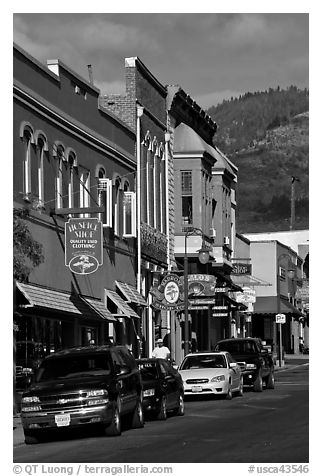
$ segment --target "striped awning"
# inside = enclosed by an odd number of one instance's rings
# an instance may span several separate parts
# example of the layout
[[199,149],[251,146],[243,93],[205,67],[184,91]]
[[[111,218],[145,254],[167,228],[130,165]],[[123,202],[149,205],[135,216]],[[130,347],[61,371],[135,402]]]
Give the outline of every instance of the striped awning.
[[33,307],[64,313],[72,314],[91,319],[104,319],[110,321],[114,321],[116,320],[105,306],[101,300],[91,297],[66,292],[31,284],[17,282],[17,287],[21,292],[29,304]]
[[115,281],[116,286],[125,298],[127,302],[130,302],[140,306],[145,306],[146,308],[148,304],[141,294],[137,291],[135,287],[127,283],[122,282],[118,281]]
[[111,304],[115,306],[115,311],[112,312],[108,302],[107,301],[107,306],[114,317],[125,317],[132,318],[132,317],[136,318],[140,318],[140,316],[123,300],[121,296],[118,295],[115,291],[109,290],[105,290],[106,294],[107,300],[110,300]]

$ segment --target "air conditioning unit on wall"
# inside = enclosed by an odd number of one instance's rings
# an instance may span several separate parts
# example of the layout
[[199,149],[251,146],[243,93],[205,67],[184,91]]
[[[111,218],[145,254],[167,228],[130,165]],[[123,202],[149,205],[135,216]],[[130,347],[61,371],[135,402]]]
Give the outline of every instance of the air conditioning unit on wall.
[[210,228],[210,237],[215,238],[216,236],[216,230],[214,228]]
[[224,243],[225,245],[229,245],[230,244],[230,240],[228,236],[225,236],[224,239]]

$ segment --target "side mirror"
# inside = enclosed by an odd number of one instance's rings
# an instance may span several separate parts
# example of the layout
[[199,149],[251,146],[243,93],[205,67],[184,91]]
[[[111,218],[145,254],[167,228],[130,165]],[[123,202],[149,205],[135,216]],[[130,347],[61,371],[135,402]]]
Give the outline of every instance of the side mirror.
[[117,374],[120,375],[124,375],[129,373],[130,371],[130,369],[126,366],[121,366],[117,368]]
[[236,368],[238,364],[235,362],[231,363],[229,365],[230,368]]

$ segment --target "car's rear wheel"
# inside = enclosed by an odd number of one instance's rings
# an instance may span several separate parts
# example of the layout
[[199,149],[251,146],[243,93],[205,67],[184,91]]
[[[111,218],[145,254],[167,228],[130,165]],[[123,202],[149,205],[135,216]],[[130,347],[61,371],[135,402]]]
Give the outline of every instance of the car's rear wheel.
[[163,396],[160,403],[160,408],[156,416],[158,420],[166,420],[167,418],[167,405],[166,396]]
[[121,435],[121,427],[120,408],[119,401],[117,401],[114,405],[113,407],[112,420],[110,424],[104,428],[105,435],[110,436],[117,436]]
[[243,390],[243,376],[242,378],[241,376],[239,389],[237,395],[239,396],[243,396],[244,391]]
[[131,426],[133,428],[141,428],[144,426],[144,422],[143,409],[141,400],[138,400],[134,411],[132,415],[132,419]]
[[178,401],[178,405],[176,409],[175,410],[175,415],[179,416],[183,416],[184,414],[184,398],[182,393],[180,393]]
[[268,389],[274,389],[275,387],[275,380],[274,373],[272,370],[267,378],[266,385],[267,390]]
[[262,392],[263,390],[263,381],[262,377],[261,372],[259,372],[255,381],[254,380],[253,390],[256,392]]

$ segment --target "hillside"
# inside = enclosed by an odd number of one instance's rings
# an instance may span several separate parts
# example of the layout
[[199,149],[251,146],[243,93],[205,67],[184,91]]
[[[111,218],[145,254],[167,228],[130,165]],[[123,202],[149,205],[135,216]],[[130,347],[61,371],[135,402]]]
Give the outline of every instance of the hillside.
[[266,231],[280,231],[289,229],[291,204],[291,182],[292,176],[298,177],[300,181],[296,183],[295,193],[296,199],[295,205],[296,217],[294,229],[309,228],[309,135],[308,90],[301,91],[293,86],[284,91],[278,88],[267,92],[248,94],[237,99],[226,101],[219,106],[210,108],[207,112],[218,123],[218,132],[215,137],[215,144],[239,167],[237,195],[237,229],[238,233]]

